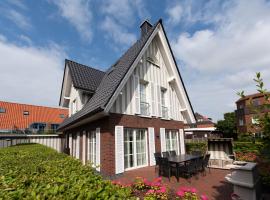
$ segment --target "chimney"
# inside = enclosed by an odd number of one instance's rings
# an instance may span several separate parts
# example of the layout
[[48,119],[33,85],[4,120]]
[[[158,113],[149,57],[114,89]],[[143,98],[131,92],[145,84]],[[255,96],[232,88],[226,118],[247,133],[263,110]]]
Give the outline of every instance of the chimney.
[[148,19],[146,20],[140,25],[141,31],[141,37],[142,37],[146,34],[147,34],[148,31],[152,28],[152,24],[150,23]]

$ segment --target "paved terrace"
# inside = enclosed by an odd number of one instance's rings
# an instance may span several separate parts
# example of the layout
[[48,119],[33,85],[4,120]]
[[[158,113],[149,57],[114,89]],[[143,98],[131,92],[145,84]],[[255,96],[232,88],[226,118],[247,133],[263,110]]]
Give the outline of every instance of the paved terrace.
[[[189,179],[181,178],[178,183],[174,175],[169,182],[168,178],[164,177],[163,182],[168,185],[172,189],[176,190],[182,186],[191,187],[195,187],[198,191],[199,194],[205,194],[212,200],[231,200],[230,196],[233,191],[233,189],[231,185],[225,181],[224,177],[230,172],[229,170],[211,169],[209,174],[208,168],[205,174],[199,174]],[[155,167],[147,167],[125,172],[122,176],[115,179],[123,183],[130,183],[138,176],[146,178],[149,180],[153,180],[154,178],[158,177],[158,172],[155,172]]]

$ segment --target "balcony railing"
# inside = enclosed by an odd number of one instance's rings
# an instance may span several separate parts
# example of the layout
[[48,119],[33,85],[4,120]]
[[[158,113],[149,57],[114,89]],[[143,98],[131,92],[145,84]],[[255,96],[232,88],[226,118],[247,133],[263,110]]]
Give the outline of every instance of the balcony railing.
[[168,117],[168,108],[164,106],[162,106],[162,118],[163,118],[167,119]]
[[149,116],[150,114],[149,110],[150,106],[149,103],[145,102],[140,102],[140,107],[141,115]]

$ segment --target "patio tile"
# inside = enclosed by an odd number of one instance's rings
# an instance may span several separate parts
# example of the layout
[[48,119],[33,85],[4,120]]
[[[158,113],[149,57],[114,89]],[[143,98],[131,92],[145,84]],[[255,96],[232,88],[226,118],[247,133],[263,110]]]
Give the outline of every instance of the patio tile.
[[[164,177],[163,182],[176,191],[180,186],[195,187],[199,192],[199,194],[205,194],[211,199],[216,200],[231,200],[230,196],[233,191],[233,189],[231,185],[225,181],[225,176],[230,172],[227,170],[215,169],[211,169],[209,174],[207,169],[206,175],[200,174],[189,179],[181,178],[178,183],[175,177],[171,177],[170,183],[168,178]],[[124,172],[121,176],[115,179],[123,183],[129,183],[133,182],[135,178],[139,176],[152,180],[158,176],[158,172],[155,172],[155,167],[147,167],[134,170]]]

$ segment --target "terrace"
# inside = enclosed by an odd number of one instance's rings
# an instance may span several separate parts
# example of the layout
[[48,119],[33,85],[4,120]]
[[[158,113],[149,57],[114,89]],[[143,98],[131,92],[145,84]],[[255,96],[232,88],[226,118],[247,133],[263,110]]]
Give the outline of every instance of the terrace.
[[[177,180],[173,175],[170,180],[164,176],[162,179],[163,181],[171,190],[176,191],[181,187],[185,187],[196,188],[199,194],[205,194],[210,199],[216,199],[223,200],[231,199],[231,195],[233,191],[232,185],[225,181],[225,176],[231,171],[219,169],[211,169],[209,173],[208,169],[203,173],[199,173],[199,174],[188,179],[180,177],[179,182]],[[155,167],[145,167],[136,170],[128,171],[124,173],[119,177],[114,180],[124,184],[128,184],[132,181],[136,179],[136,177],[142,177],[147,179],[151,181],[158,177],[158,173],[155,169]]]

